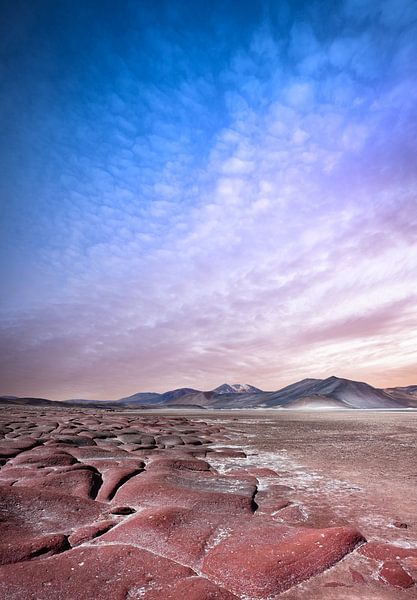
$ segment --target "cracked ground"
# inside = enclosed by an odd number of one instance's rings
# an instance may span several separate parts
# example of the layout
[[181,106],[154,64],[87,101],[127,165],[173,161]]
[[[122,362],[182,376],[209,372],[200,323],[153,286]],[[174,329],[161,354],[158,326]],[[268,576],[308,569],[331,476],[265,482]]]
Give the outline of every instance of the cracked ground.
[[158,414],[71,409],[42,410],[18,406],[0,411],[0,597],[10,600],[137,600],[283,599],[336,600],[398,600],[417,597],[416,416],[409,414],[267,414],[241,413]]

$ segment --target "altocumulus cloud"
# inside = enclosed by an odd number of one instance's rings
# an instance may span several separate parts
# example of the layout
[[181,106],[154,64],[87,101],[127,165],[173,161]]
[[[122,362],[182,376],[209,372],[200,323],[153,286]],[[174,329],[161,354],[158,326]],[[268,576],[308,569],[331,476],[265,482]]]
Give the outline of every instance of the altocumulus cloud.
[[114,398],[141,389],[162,390],[183,384],[209,388],[228,378],[272,389],[306,376],[339,375],[367,380],[378,385],[407,384],[416,372],[417,280],[417,78],[414,67],[417,50],[417,8],[411,0],[265,3],[184,3],[44,2],[35,8],[23,0],[5,9],[1,75],[8,90],[1,95],[5,165],[0,191],[4,200],[1,269],[6,291],[2,298],[2,369],[3,393]]

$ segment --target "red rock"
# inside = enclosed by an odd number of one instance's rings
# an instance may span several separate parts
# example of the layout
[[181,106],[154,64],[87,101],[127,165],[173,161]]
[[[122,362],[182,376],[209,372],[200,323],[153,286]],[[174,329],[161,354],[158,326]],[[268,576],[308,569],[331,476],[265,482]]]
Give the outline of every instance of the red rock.
[[254,511],[253,498],[256,490],[255,486],[230,480],[226,477],[220,477],[208,472],[192,472],[187,476],[184,471],[179,474],[166,474],[146,472],[130,480],[118,490],[113,501],[118,504],[125,504],[138,508],[145,506],[168,506],[173,505],[186,508],[199,508],[204,511],[228,512],[234,514],[238,512],[245,512],[250,513]]
[[35,487],[28,488],[15,486],[11,487],[0,486],[0,512],[2,516],[0,523],[0,539],[18,543],[50,534],[61,533],[69,534],[75,529],[87,525],[100,518],[106,506],[92,500],[74,497],[69,500],[69,496],[40,490]]
[[91,446],[95,446],[95,443],[93,439],[89,437],[77,435],[53,435],[48,442],[45,442],[45,444],[50,445],[58,444],[70,446],[80,447]]
[[81,464],[85,466],[89,466],[103,474],[110,469],[121,468],[144,469],[145,463],[136,457],[133,458],[125,454],[121,457],[110,457],[106,454],[105,458],[83,458]]
[[131,464],[130,466],[112,468],[103,471],[102,474],[103,483],[97,495],[97,500],[105,502],[109,501],[112,499],[119,488],[132,477],[140,473],[143,469],[137,468],[138,461],[135,461],[135,465]]
[[366,580],[365,579],[361,573],[354,569],[350,567],[349,570],[351,574],[352,579],[354,583],[365,583]]
[[115,521],[109,520],[104,520],[81,528],[76,531],[69,536],[68,540],[72,546],[76,546],[85,542],[96,538],[107,532],[116,524]]
[[385,561],[386,560],[396,560],[408,557],[417,557],[417,548],[409,548],[397,546],[394,545],[376,542],[368,542],[357,551],[362,555],[372,559]]
[[119,515],[127,515],[132,514],[136,512],[133,508],[126,506],[115,506],[110,509],[110,514]]
[[31,561],[0,567],[0,597],[16,600],[93,600],[123,600],[147,597],[150,589],[155,598],[165,598],[175,583],[194,575],[193,571],[166,559],[161,558],[143,550],[127,546],[112,545],[100,547],[79,547],[59,555],[53,556],[45,560]]
[[193,446],[185,445],[181,447],[181,451],[192,456],[199,457],[205,457],[207,454],[207,449],[206,447],[198,446],[199,447]]
[[148,449],[148,447],[147,446],[143,446],[139,444],[123,444],[123,450],[129,453],[133,452],[137,450]]
[[10,458],[14,457],[23,451],[33,448],[36,444],[35,440],[28,441],[24,441],[19,439],[20,440],[4,440],[0,441],[0,458]]
[[406,529],[408,528],[408,524],[400,521],[395,521],[393,524],[394,527],[402,529]]
[[255,499],[255,501],[258,506],[259,513],[272,514],[289,506],[291,502],[286,495],[284,495],[280,488],[286,486],[271,486],[257,492]]
[[147,466],[148,471],[168,470],[181,471],[210,471],[210,465],[206,461],[195,459],[186,459],[164,458],[157,458],[150,461]]
[[153,436],[142,432],[138,433],[134,433],[118,434],[118,438],[125,444],[135,444],[141,446],[141,447],[152,448],[155,446],[155,440]]
[[401,563],[406,569],[409,574],[414,580],[416,583],[417,581],[417,557],[408,557],[403,559],[402,559]]
[[[79,469],[57,473],[50,473],[43,477],[39,476],[36,480],[32,479],[30,485],[36,486],[37,489],[61,493],[63,494],[85,498],[94,498],[101,481],[100,477],[94,472],[88,469]],[[14,487],[24,486],[28,485],[24,479],[16,483]]]
[[63,551],[70,547],[66,536],[62,534],[54,534],[32,538],[27,541],[12,540],[8,542],[0,543],[0,565],[14,563],[40,557],[44,558]]
[[259,483],[258,479],[254,476],[250,475],[238,470],[234,471],[227,471],[224,476],[229,477],[230,477],[231,481],[236,480],[234,481],[239,481],[241,483],[246,483],[254,486],[257,487]]
[[413,586],[415,582],[411,576],[407,573],[397,561],[385,561],[379,573],[379,578],[392,586],[401,588],[406,589]]
[[186,435],[182,435],[182,439],[185,445],[186,444],[192,446],[198,446],[202,445],[202,440],[194,436]]
[[254,517],[253,523],[234,531],[230,536],[208,551],[203,563],[202,572],[234,593],[258,598],[279,593],[306,579],[323,571],[337,562],[364,540],[361,534],[355,529],[339,527],[319,530],[295,528],[258,520]]
[[169,448],[184,444],[184,443],[181,437],[177,435],[158,435],[160,436],[156,436],[155,440],[158,446],[162,448]]
[[149,508],[140,512],[101,537],[99,543],[124,543],[145,548],[186,565],[194,567],[198,566],[210,541],[223,533],[227,531],[228,524],[234,521],[229,515],[222,515],[185,508],[172,507]]
[[48,448],[37,448],[29,452],[25,452],[13,459],[13,465],[29,465],[35,467],[49,467],[66,466],[71,465],[77,462],[75,458],[70,454],[63,451],[55,451],[51,448],[47,449]]
[[276,511],[280,511],[275,515],[279,520],[281,520],[291,525],[296,525],[301,524],[307,520],[307,516],[301,507],[295,504],[287,503],[287,506],[283,506],[281,510],[279,507]]
[[87,461],[90,459],[114,459],[125,458],[129,456],[127,452],[122,449],[117,447],[113,447],[109,449],[106,449],[96,446],[92,447],[83,447],[73,448],[67,449],[73,456],[79,460],[83,461]]
[[[213,583],[205,579],[198,577],[191,577],[177,583],[167,591],[164,600],[238,600],[237,596],[225,590],[220,588]],[[151,592],[145,597],[149,600],[161,600],[159,596]]]
[[37,477],[37,470],[23,467],[6,466],[0,470],[0,482],[9,481],[16,481],[20,479],[26,478]]

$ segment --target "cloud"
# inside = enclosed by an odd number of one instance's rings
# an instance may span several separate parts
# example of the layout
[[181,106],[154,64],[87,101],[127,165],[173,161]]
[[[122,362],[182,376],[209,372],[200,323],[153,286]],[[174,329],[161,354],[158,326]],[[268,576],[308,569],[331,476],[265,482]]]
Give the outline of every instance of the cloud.
[[[162,12],[162,24],[145,22],[146,36],[140,36],[136,19],[125,34],[105,23],[99,44],[89,57],[80,51],[53,89],[48,78],[52,59],[44,47],[35,61],[35,74],[26,73],[22,87],[37,86],[36,102],[14,114],[19,126],[8,161],[20,183],[6,181],[4,276],[8,292],[2,300],[2,366],[4,393],[115,398],[142,389],[162,390],[181,385],[209,388],[228,378],[274,389],[302,376],[331,373],[388,383],[390,369],[397,384],[401,373],[411,374],[417,266],[416,178],[414,165],[417,82],[408,60],[415,45],[411,3],[358,4],[352,0],[331,16],[339,26],[320,29],[320,3],[313,3],[307,19],[288,12],[283,29],[264,13],[256,24],[246,23],[238,33],[225,17],[228,33],[188,21],[179,8],[175,17],[186,29],[171,27],[172,14]],[[357,356],[352,367],[345,358]]]

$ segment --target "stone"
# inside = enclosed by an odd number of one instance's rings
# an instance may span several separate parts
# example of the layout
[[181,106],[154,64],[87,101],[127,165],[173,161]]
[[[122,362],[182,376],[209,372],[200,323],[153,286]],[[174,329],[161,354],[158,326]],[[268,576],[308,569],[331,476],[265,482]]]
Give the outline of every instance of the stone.
[[[206,579],[199,577],[191,577],[175,584],[171,589],[167,590],[164,600],[238,600],[238,597],[231,593],[219,587]],[[150,592],[146,597],[147,600],[162,600],[159,596]]]
[[13,540],[8,542],[0,543],[0,565],[15,563],[40,557],[44,558],[68,549],[70,546],[67,537],[62,534],[51,534],[53,535],[40,536],[26,540]]
[[406,589],[412,587],[415,583],[413,579],[403,568],[398,562],[393,560],[389,560],[384,563],[379,573],[379,578],[385,582],[395,587]]
[[100,538],[99,543],[124,543],[145,548],[186,565],[195,568],[199,566],[206,550],[214,540],[226,532],[229,524],[235,521],[228,514],[224,515],[185,508],[180,508],[173,506],[150,508],[143,510]]
[[110,514],[119,515],[127,515],[132,514],[136,512],[133,508],[126,506],[115,506],[110,509]]
[[407,529],[408,528],[408,524],[400,521],[394,521],[393,526],[397,528],[403,529]]
[[165,506],[174,505],[185,508],[199,508],[204,511],[228,512],[234,514],[241,512],[252,513],[254,509],[253,498],[257,488],[245,483],[241,483],[226,477],[221,477],[209,472],[203,473],[192,472],[187,476],[183,470],[180,474],[151,473],[145,471],[143,474],[130,480],[118,490],[113,500],[116,504],[126,504],[135,508],[141,508],[145,506]]
[[295,528],[271,523],[267,519],[260,521],[255,518],[253,523],[234,531],[217,545],[209,550],[203,562],[202,572],[234,593],[259,598],[280,593],[302,581],[320,573],[337,562],[361,543],[365,541],[362,535],[355,529],[341,527],[322,529]]
[[132,477],[141,473],[143,469],[138,467],[139,461],[132,461],[130,465],[126,466],[111,468],[102,471],[102,485],[97,495],[97,500],[105,502],[110,501],[114,496],[119,488]]
[[0,539],[18,543],[50,534],[60,533],[69,534],[75,529],[88,525],[101,517],[101,516],[107,506],[93,500],[75,497],[39,489],[35,486],[28,487],[15,487],[0,486],[0,513],[3,517],[0,521]]
[[377,542],[369,542],[364,545],[358,550],[359,554],[371,559],[383,561],[390,560],[397,560],[409,557],[417,557],[417,548],[410,548]]
[[366,581],[363,575],[358,571],[357,570],[350,567],[349,570],[353,582],[356,583],[362,584],[363,583]]
[[196,459],[186,459],[164,458],[157,458],[150,461],[147,466],[147,470],[150,472],[155,471],[162,471],[166,470],[171,471],[209,471],[210,467],[209,463],[205,461]]
[[[49,473],[43,477],[39,476],[35,479],[31,479],[31,484],[40,490],[50,491],[73,496],[78,496],[84,498],[95,498],[96,493],[101,484],[101,479],[99,475],[87,468],[67,471],[61,473]],[[15,487],[28,485],[24,480],[16,483]]]
[[91,446],[95,446],[95,441],[91,438],[86,436],[74,435],[59,435],[55,436],[51,436],[51,441],[46,443],[50,444],[58,444],[72,446],[80,447]]
[[147,591],[151,589],[155,598],[167,598],[167,592],[174,584],[194,575],[193,571],[178,564],[145,551],[128,546],[111,545],[100,547],[79,547],[44,560],[30,561],[0,567],[0,597],[16,600],[93,600],[122,600],[148,597]]
[[56,451],[52,448],[45,448],[41,447],[28,452],[22,453],[14,459],[12,464],[17,465],[26,465],[34,467],[47,467],[68,466],[77,462],[77,460],[69,453],[62,451]]
[[36,477],[38,473],[36,469],[33,469],[25,467],[15,467],[7,465],[0,470],[0,482],[13,481],[17,481],[20,479]]
[[110,530],[116,523],[111,520],[104,520],[81,528],[74,532],[69,536],[68,540],[71,546],[76,546],[90,540],[94,539]]
[[276,514],[273,515],[279,520],[281,520],[288,524],[295,525],[301,524],[307,520],[307,516],[302,507],[296,504],[292,504],[288,501],[287,504],[275,509]]
[[184,443],[181,437],[177,435],[160,435],[155,438],[155,440],[158,446],[162,448],[167,448],[174,447],[179,445],[183,445]]

